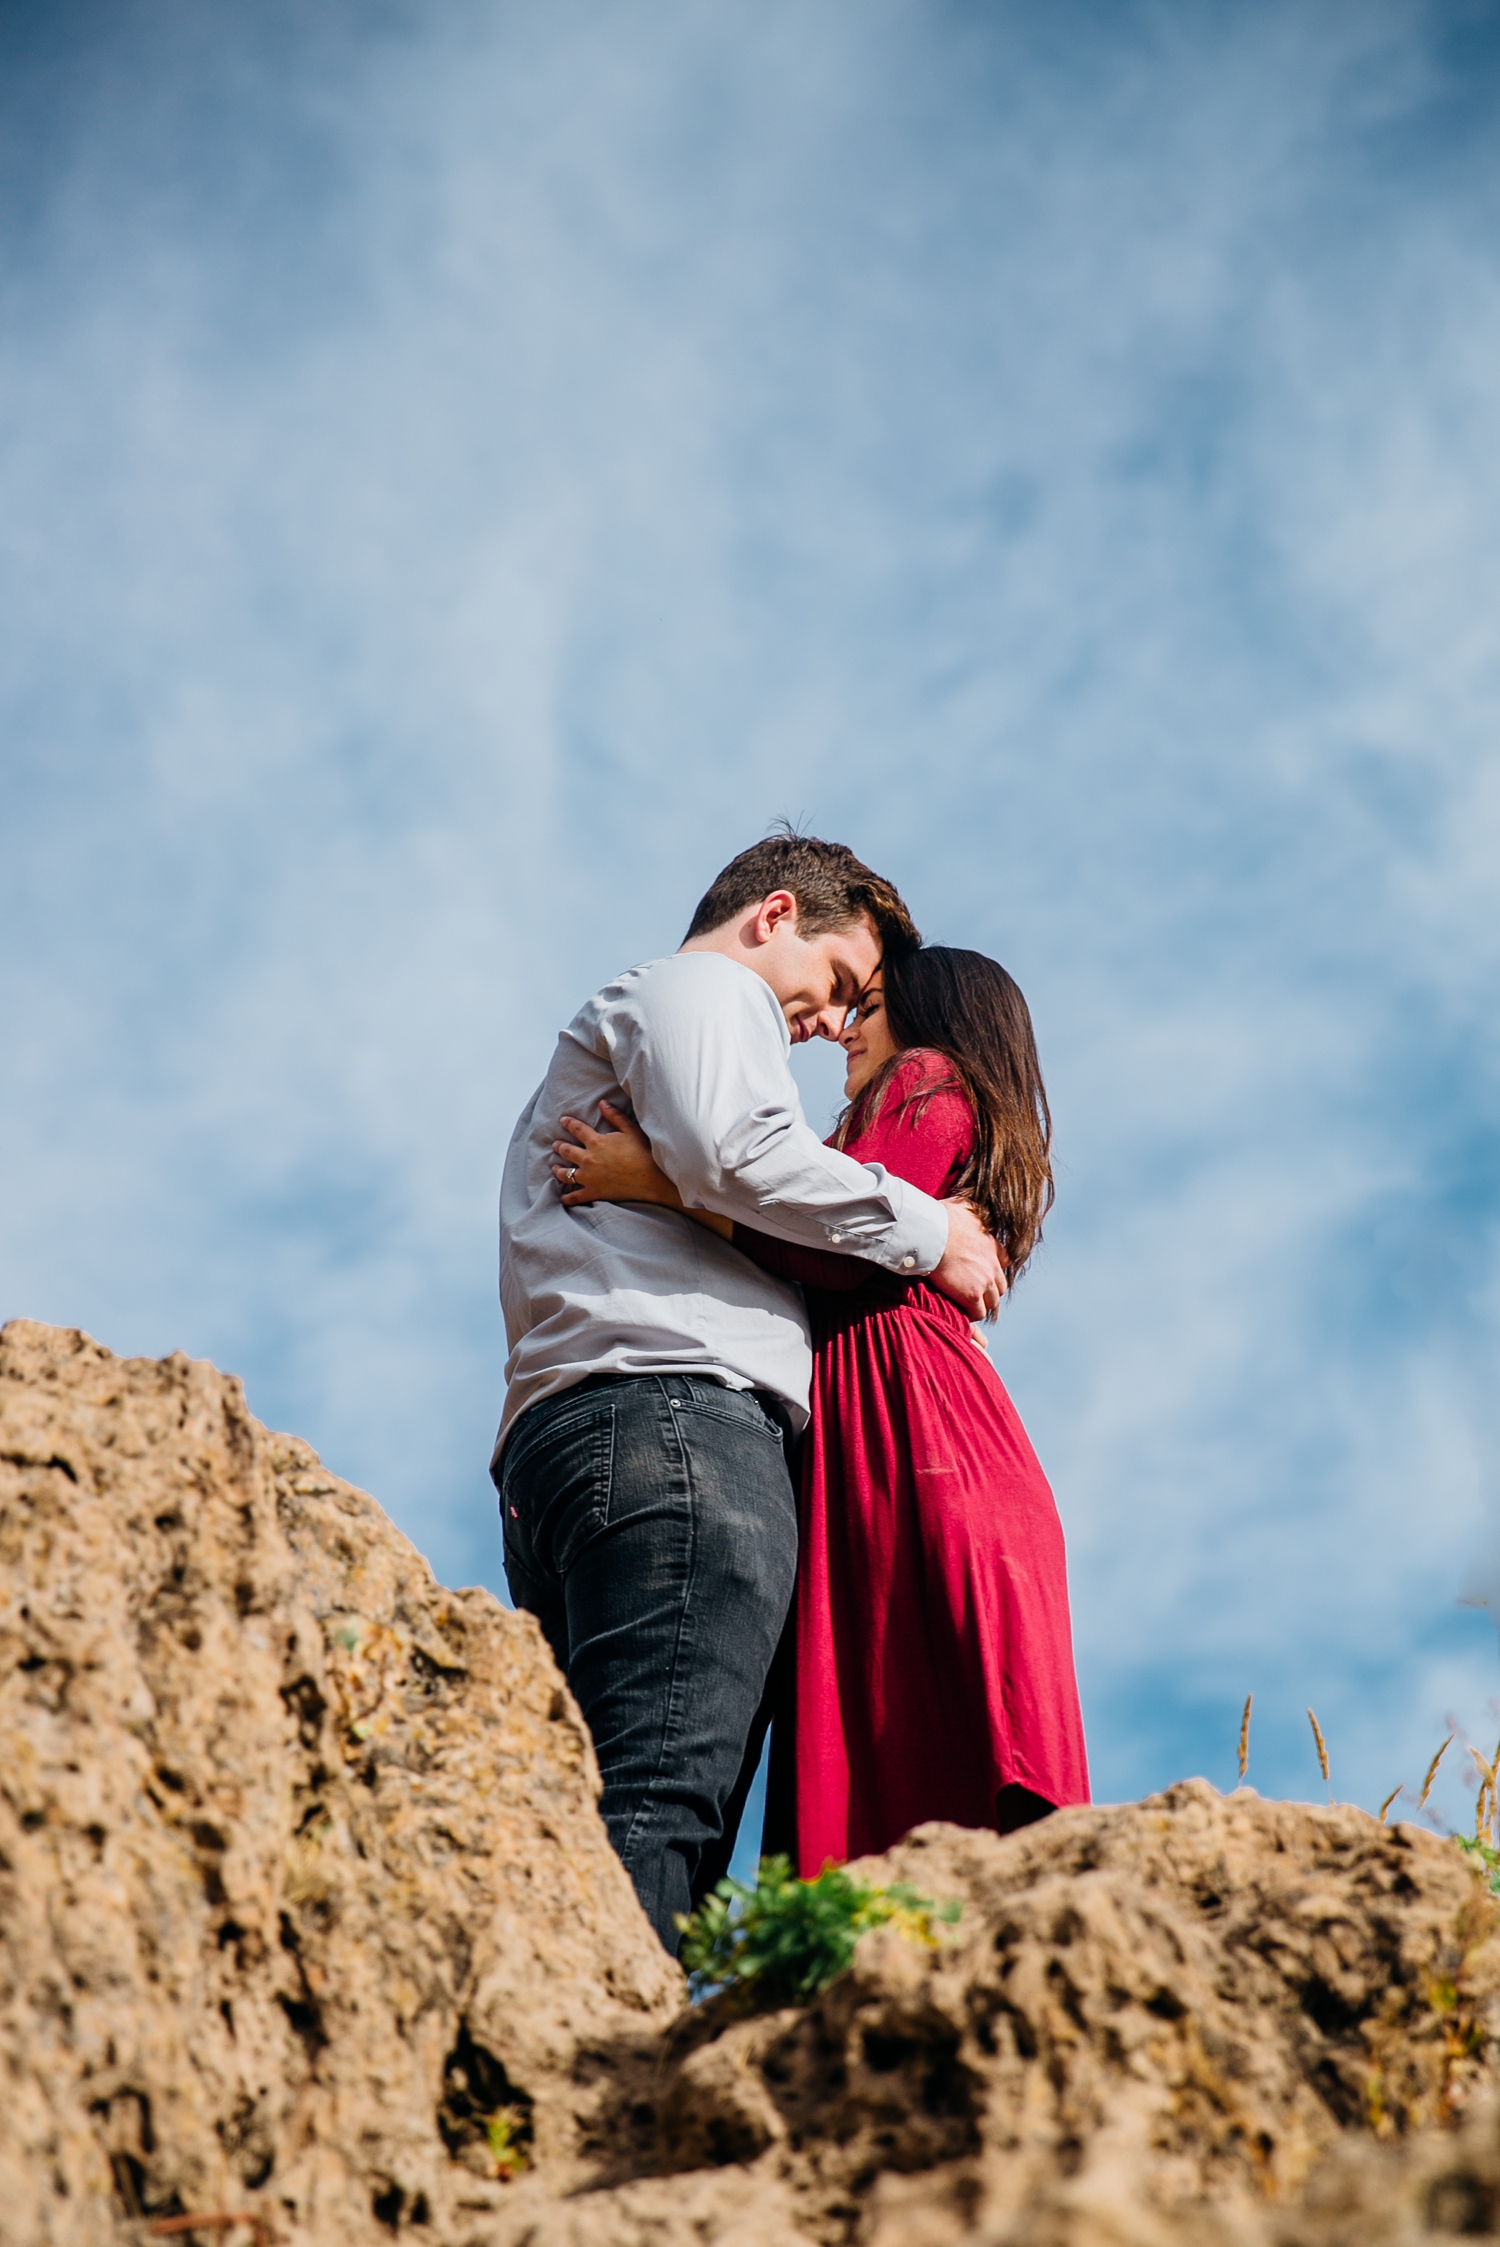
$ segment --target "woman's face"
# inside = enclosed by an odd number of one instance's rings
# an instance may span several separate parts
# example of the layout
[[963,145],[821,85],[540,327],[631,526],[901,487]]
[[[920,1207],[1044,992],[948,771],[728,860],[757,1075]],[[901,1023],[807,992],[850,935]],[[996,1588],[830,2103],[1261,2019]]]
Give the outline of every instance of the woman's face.
[[884,1003],[882,976],[878,971],[863,991],[859,1000],[850,1011],[840,1041],[847,1055],[845,1099],[853,1099],[886,1062],[895,1056],[899,1049],[891,1033]]

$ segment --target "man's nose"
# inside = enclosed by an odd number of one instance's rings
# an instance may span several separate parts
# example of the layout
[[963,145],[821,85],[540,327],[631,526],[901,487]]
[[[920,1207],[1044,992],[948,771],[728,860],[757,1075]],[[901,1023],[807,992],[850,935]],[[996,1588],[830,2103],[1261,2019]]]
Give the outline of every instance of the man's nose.
[[839,1006],[822,1009],[814,1018],[814,1032],[818,1037],[836,1042],[841,1042],[846,1009]]

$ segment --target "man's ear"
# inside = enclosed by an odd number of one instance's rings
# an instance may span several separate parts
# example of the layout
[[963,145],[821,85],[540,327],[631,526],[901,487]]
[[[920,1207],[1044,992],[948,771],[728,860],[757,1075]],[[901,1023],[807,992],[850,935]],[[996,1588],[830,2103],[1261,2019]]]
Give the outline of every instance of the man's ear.
[[795,934],[798,911],[796,897],[788,890],[778,890],[768,894],[759,904],[752,923],[752,942],[762,944],[770,940],[780,926],[790,924],[791,931]]

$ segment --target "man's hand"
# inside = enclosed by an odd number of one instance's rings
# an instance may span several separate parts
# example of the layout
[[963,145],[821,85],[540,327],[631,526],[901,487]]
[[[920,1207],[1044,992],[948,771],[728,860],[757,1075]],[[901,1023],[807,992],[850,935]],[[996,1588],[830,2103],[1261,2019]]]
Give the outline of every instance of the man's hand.
[[928,1277],[929,1283],[958,1304],[973,1319],[989,1317],[998,1309],[1007,1285],[997,1242],[985,1229],[969,1204],[957,1198],[943,1202],[948,1215],[948,1242],[944,1257]]

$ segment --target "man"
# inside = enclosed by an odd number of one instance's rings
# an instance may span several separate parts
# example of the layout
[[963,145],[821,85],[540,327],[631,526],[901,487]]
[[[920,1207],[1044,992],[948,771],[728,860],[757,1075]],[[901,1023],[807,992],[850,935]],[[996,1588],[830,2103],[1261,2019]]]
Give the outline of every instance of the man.
[[780,834],[740,854],[707,891],[679,953],[625,972],[594,995],[562,1034],[546,1077],[517,1124],[506,1160],[501,1200],[501,1293],[510,1348],[506,1405],[491,1471],[500,1489],[508,1581],[517,1604],[536,1613],[594,1735],[609,1834],[663,1943],[676,1953],[676,1914],[688,1911],[723,1860],[727,1818],[793,1588],[797,1518],[786,1443],[805,1424],[812,1357],[799,1295],[678,1212],[648,1205],[562,1206],[551,1153],[564,1113],[595,1121],[601,1100],[632,1111],[686,1204],[741,1220],[779,1237],[870,1259],[893,1271],[927,1276],[977,1318],[997,1304],[1003,1283],[995,1245],[963,1202],[938,1203],[885,1172],[824,1147],[805,1122],[787,1060],[790,1043],[836,1035],[886,947],[920,941],[897,892],[840,845]]

